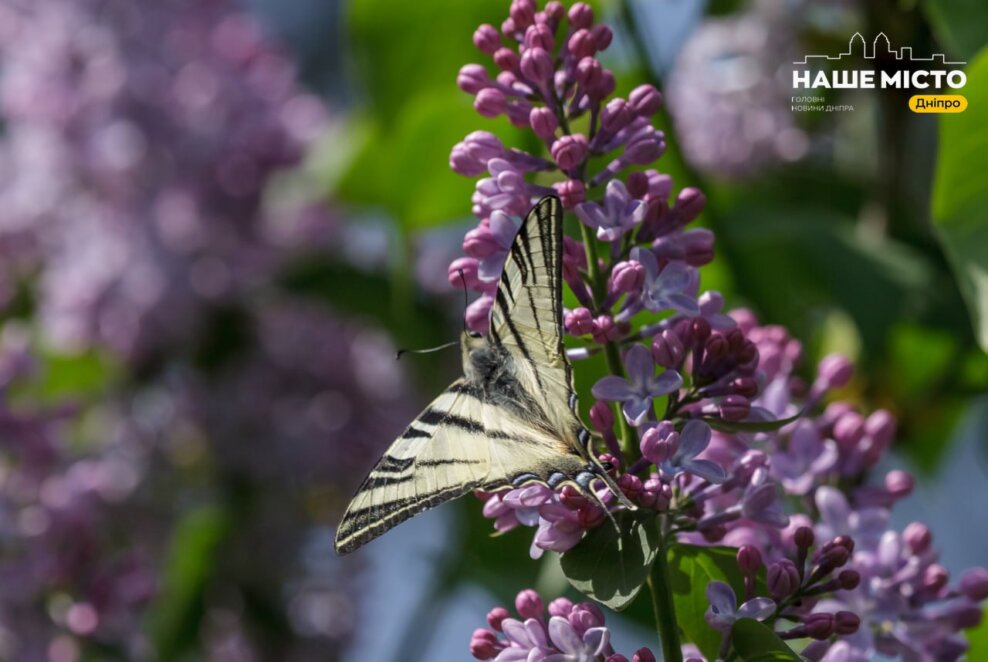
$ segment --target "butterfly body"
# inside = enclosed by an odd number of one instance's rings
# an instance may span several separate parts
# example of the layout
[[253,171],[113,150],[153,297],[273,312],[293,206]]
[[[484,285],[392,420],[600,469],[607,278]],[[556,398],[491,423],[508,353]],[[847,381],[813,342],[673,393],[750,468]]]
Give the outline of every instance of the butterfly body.
[[489,334],[464,333],[461,342],[464,376],[453,383],[408,426],[365,479],[350,504],[336,533],[336,548],[339,553],[349,552],[417,513],[474,490],[492,491],[537,482],[555,487],[568,482],[595,499],[588,486],[596,478],[603,479],[621,500],[626,501],[591,452],[590,435],[578,417],[570,367],[562,345],[562,212],[557,198],[545,198],[537,204],[521,227],[508,256],[497,290]]

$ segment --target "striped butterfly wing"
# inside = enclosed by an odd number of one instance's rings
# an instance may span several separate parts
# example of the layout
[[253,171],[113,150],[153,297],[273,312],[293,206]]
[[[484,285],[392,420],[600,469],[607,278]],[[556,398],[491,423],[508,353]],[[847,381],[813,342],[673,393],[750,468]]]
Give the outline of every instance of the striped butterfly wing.
[[568,475],[578,472],[586,463],[565,449],[565,445],[497,405],[487,401],[481,388],[465,380],[458,380],[428,406],[391,446],[361,485],[345,513],[336,535],[336,548],[339,553],[350,552],[416,514],[477,489],[495,490],[512,484],[513,479],[536,472],[540,475],[553,471]]

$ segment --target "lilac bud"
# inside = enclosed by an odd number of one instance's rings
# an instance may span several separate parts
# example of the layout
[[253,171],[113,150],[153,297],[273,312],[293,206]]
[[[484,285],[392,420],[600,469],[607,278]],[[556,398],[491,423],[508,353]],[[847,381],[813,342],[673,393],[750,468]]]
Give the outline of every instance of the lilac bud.
[[700,190],[692,187],[688,187],[681,190],[677,197],[674,208],[681,222],[685,225],[697,217],[704,210],[706,203],[706,197]]
[[477,259],[473,257],[461,257],[453,261],[448,268],[448,281],[454,288],[483,289],[483,285],[479,279],[478,274],[479,264]]
[[974,567],[965,571],[961,577],[959,584],[960,591],[972,601],[979,602],[988,598],[988,570],[982,567]]
[[860,625],[860,617],[852,612],[846,611],[839,611],[834,615],[835,627],[835,633],[838,635],[848,635],[856,633]]
[[603,70],[599,62],[594,58],[590,56],[586,56],[579,60],[576,68],[575,77],[576,80],[592,97],[591,90],[595,91],[600,87],[602,72]]
[[582,181],[575,179],[555,183],[554,187],[561,200],[564,209],[571,210],[577,205],[585,201],[585,188]]
[[524,29],[533,24],[535,18],[536,6],[534,0],[514,0],[510,7],[509,14],[514,23],[516,29]]
[[486,172],[486,165],[475,158],[471,155],[469,150],[464,143],[457,143],[451,150],[449,162],[451,169],[458,174],[469,177],[476,177]]
[[457,84],[460,89],[470,94],[476,94],[492,84],[485,68],[478,64],[465,64],[459,71],[457,78]]
[[489,296],[481,296],[467,307],[465,314],[465,318],[468,328],[476,332],[485,333],[489,327],[490,314],[493,303],[493,297]]
[[799,589],[801,582],[800,575],[798,569],[794,563],[788,559],[782,559],[768,567],[766,578],[768,588],[771,595],[777,600],[782,600],[792,595]]
[[500,35],[494,27],[488,24],[481,24],[474,33],[473,38],[473,42],[480,51],[488,55],[493,55],[501,45]]
[[702,266],[712,261],[714,256],[714,233],[706,228],[696,228],[683,232],[679,237],[679,245],[685,262],[692,266]]
[[554,138],[558,123],[555,114],[547,108],[543,107],[532,108],[529,117],[529,123],[534,133],[540,138],[544,140],[550,140]]
[[650,649],[644,647],[637,650],[634,654],[632,662],[656,662],[655,656]]
[[500,245],[487,224],[481,224],[481,225],[467,232],[464,238],[463,249],[469,256],[481,259],[501,250]]
[[526,31],[524,41],[527,48],[538,47],[551,52],[555,45],[555,41],[552,29],[547,25],[540,23],[529,27]]
[[762,558],[761,554],[757,548],[751,545],[743,545],[738,550],[736,557],[737,565],[744,575],[754,575],[762,566]]
[[485,131],[474,131],[467,135],[463,143],[473,157],[483,162],[485,166],[490,159],[500,157],[504,155],[505,151],[504,145],[497,136],[492,133]]
[[663,484],[656,474],[653,474],[643,485],[643,492],[639,499],[640,503],[645,506],[657,510],[663,510],[668,507],[672,495],[671,488],[667,485]]
[[698,343],[705,343],[711,334],[711,328],[709,322],[703,318],[696,318],[690,322],[690,334],[694,341]]
[[531,618],[539,619],[543,616],[544,606],[542,599],[537,592],[531,589],[525,589],[518,593],[515,600],[515,607],[520,616],[526,619]]
[[608,656],[605,660],[605,662],[629,662],[627,657],[620,654],[615,654]]
[[912,491],[914,486],[914,480],[912,475],[906,471],[898,470],[892,470],[887,473],[885,479],[885,486],[889,493],[896,498],[902,498],[909,495]]
[[625,162],[637,165],[646,165],[653,162],[661,156],[664,151],[664,144],[657,133],[652,133],[638,139],[627,145],[622,156]]
[[611,95],[616,90],[616,80],[614,74],[609,70],[605,69],[602,73],[601,79],[599,86],[587,92],[595,99],[602,99]]
[[586,3],[580,2],[574,4],[570,9],[568,15],[569,21],[574,29],[588,28],[592,25],[594,17],[592,8]]
[[494,88],[486,88],[481,90],[477,95],[474,102],[474,107],[477,112],[483,116],[493,118],[505,113],[507,109],[506,99],[501,91]]
[[719,334],[710,336],[705,344],[704,351],[704,355],[707,361],[719,361],[727,356],[729,349],[727,341],[725,337]]
[[751,407],[749,400],[741,395],[732,394],[724,397],[719,405],[719,416],[726,421],[742,421],[749,415]]
[[815,539],[815,537],[813,529],[807,526],[802,526],[797,529],[794,535],[794,541],[797,547],[801,549],[807,549],[813,546]]
[[644,282],[645,274],[645,270],[641,263],[634,261],[623,261],[616,264],[613,268],[610,280],[610,291],[615,294],[636,292],[641,289]]
[[599,607],[592,603],[588,602],[576,604],[568,618],[573,627],[581,637],[588,630],[595,627],[601,627],[604,623],[604,617]]
[[819,379],[823,381],[824,388],[827,389],[839,388],[844,386],[852,379],[854,372],[854,364],[846,357],[839,354],[829,354],[820,361],[818,368],[818,373]]
[[552,58],[548,51],[540,47],[534,47],[526,50],[521,58],[520,67],[522,74],[529,80],[537,84],[548,84],[552,79],[554,72]]
[[629,95],[629,102],[636,115],[647,118],[655,114],[661,106],[662,102],[662,97],[658,90],[652,85],[648,84],[644,84],[635,88]]
[[861,578],[859,573],[854,570],[844,570],[839,573],[837,579],[839,586],[842,590],[854,590],[860,583]]
[[906,526],[903,532],[902,537],[907,546],[912,553],[916,555],[920,555],[926,552],[930,548],[932,541],[932,533],[927,526],[919,522],[913,522]]
[[978,606],[969,605],[960,607],[954,611],[952,621],[953,626],[957,629],[970,629],[980,625],[982,618],[982,611]]
[[685,349],[682,342],[677,334],[672,329],[666,329],[654,337],[652,345],[652,355],[654,360],[660,365],[666,368],[677,369],[685,357]]
[[565,597],[561,597],[551,601],[548,607],[548,612],[550,616],[557,616],[565,618],[570,614],[574,606],[571,600]]
[[[615,98],[608,102],[601,111],[600,121],[603,128],[609,134],[616,133],[625,127],[633,118],[632,110],[626,101],[620,98]],[[636,198],[643,198],[647,190],[647,177],[643,172],[633,173],[643,180],[644,186],[639,185],[631,195]],[[628,180],[629,186],[633,176],[629,176]]]
[[515,50],[505,47],[501,47],[494,53],[493,58],[496,65],[503,71],[512,72],[517,70],[519,65],[519,56]]
[[581,134],[563,135],[552,144],[551,151],[553,158],[562,170],[569,170],[574,168],[581,164],[586,157],[588,150],[587,138]]
[[[626,182],[626,187],[632,198],[643,199],[648,192],[649,177],[645,172],[637,171],[628,175]],[[623,102],[623,99],[614,99],[607,104],[602,114],[602,119],[608,108],[617,102]],[[624,102],[624,109],[629,107]]]
[[828,638],[834,633],[835,625],[835,619],[833,614],[827,613],[811,613],[805,617],[803,626],[806,636],[819,640],[823,640]]
[[473,657],[479,660],[489,660],[494,658],[499,652],[499,648],[496,634],[489,630],[482,628],[478,628],[474,632],[471,638],[470,645],[470,652]]
[[487,615],[487,621],[492,629],[498,632],[502,631],[502,623],[507,617],[508,619],[510,615],[507,609],[503,607],[494,607]]
[[564,317],[564,326],[569,333],[575,336],[587,335],[593,331],[594,327],[592,314],[590,310],[584,307],[580,307],[566,313]]
[[593,339],[597,342],[601,344],[618,340],[622,334],[626,325],[621,325],[615,324],[613,317],[606,315],[601,315],[594,319],[594,329],[592,333]]
[[668,421],[662,421],[645,431],[641,438],[640,449],[643,456],[651,462],[657,465],[661,464],[673,456],[679,445],[679,435],[672,424]]
[[581,62],[583,58],[594,56],[595,51],[595,41],[590,31],[585,29],[578,29],[570,37],[567,43],[567,48],[574,59]]
[[887,447],[894,436],[896,428],[896,421],[893,415],[885,409],[880,409],[873,412],[867,419],[864,424],[864,433],[870,437],[883,447]]
[[923,588],[932,593],[939,593],[946,585],[949,580],[949,573],[944,567],[938,564],[932,564],[924,571],[922,580]]
[[614,423],[614,417],[612,408],[607,402],[598,400],[591,408],[589,413],[592,425],[600,433],[604,433],[612,430]]
[[759,389],[757,380],[752,377],[739,377],[732,381],[731,386],[735,393],[750,399],[757,395]]
[[863,426],[864,420],[862,416],[856,412],[851,411],[845,414],[836,420],[833,427],[833,435],[834,439],[842,449],[849,450],[853,450],[863,435]]
[[591,33],[593,37],[595,46],[597,51],[602,51],[608,48],[613,38],[613,33],[610,27],[605,24],[600,24],[591,29]]
[[637,500],[643,489],[642,480],[633,474],[626,473],[621,475],[618,481],[618,485],[628,498],[632,500]]
[[565,6],[556,0],[553,0],[545,5],[544,12],[549,19],[556,21],[561,21],[566,14]]

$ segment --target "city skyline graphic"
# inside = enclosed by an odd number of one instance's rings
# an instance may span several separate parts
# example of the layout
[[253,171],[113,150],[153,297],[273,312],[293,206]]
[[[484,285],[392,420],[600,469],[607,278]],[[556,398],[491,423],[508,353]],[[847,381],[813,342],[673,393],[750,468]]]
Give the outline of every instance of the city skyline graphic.
[[847,51],[836,55],[814,54],[805,55],[801,61],[794,61],[793,65],[809,65],[817,62],[838,61],[847,56],[859,56],[867,60],[875,60],[878,53],[891,54],[898,61],[922,62],[945,65],[965,65],[967,62],[949,61],[944,53],[935,53],[928,57],[915,57],[911,46],[905,46],[899,49],[893,49],[887,35],[883,32],[879,32],[872,42],[869,55],[868,44],[860,32],[855,32],[849,40]]

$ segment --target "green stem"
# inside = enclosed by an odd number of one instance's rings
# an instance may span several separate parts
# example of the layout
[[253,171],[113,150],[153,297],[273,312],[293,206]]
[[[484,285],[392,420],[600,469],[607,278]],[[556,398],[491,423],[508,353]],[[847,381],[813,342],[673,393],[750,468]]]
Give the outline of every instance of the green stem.
[[668,662],[683,662],[682,654],[675,609],[670,590],[670,576],[668,564],[668,543],[666,527],[666,516],[659,516],[659,543],[658,548],[647,583],[651,594],[658,635],[663,652],[663,661]]

